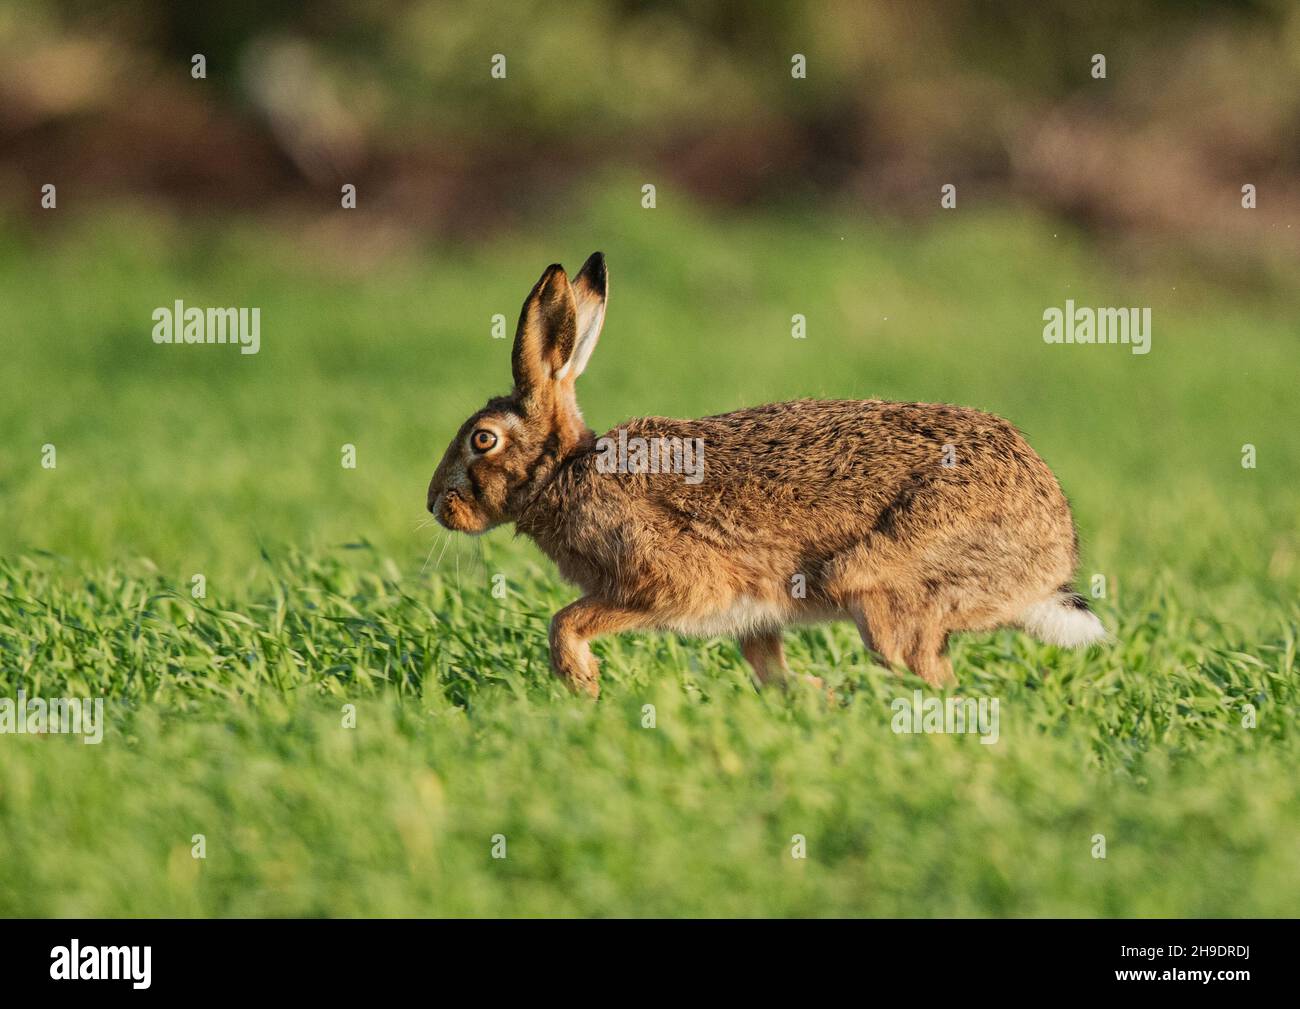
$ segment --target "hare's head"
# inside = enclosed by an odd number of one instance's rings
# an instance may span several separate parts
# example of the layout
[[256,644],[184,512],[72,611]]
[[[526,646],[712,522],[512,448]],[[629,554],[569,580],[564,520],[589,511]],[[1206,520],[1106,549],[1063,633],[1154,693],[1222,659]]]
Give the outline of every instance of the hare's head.
[[607,295],[607,277],[603,253],[592,254],[572,283],[558,263],[547,268],[525,302],[519,320],[512,356],[514,388],[509,396],[494,398],[464,422],[448,447],[431,480],[427,496],[427,508],[446,528],[476,534],[513,519],[548,481],[559,463],[576,451],[589,446],[593,438],[576,406],[575,381],[586,367],[603,325]]

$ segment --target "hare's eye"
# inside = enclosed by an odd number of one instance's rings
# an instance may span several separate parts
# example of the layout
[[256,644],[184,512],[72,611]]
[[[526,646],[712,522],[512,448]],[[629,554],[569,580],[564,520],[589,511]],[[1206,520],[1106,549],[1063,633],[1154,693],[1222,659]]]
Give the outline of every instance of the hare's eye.
[[496,446],[498,439],[497,435],[492,431],[485,429],[479,429],[474,431],[471,437],[471,444],[474,449],[479,452],[485,452],[489,451]]

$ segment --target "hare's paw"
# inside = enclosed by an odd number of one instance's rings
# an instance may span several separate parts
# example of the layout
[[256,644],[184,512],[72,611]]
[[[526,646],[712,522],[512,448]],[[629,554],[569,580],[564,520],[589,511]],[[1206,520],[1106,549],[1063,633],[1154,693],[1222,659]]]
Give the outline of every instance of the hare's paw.
[[551,624],[549,639],[551,667],[556,676],[560,678],[571,691],[593,697],[598,696],[600,667],[587,642],[578,631],[578,614],[572,606],[556,615]]
[[552,619],[549,638],[552,668],[572,690],[594,697],[598,696],[600,668],[587,643],[591,638],[646,626],[652,622],[647,613],[591,597],[584,597],[561,609]]
[[595,699],[599,694],[600,666],[586,642],[578,641],[571,647],[551,648],[551,662],[553,671],[565,684],[574,693],[587,695]]

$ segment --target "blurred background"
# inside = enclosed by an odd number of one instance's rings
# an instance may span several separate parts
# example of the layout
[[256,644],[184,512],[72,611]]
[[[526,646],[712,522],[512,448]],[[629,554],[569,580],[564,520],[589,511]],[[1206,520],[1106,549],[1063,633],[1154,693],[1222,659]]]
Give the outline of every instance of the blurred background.
[[[987,3],[866,0],[735,2],[576,0],[570,3],[335,0],[327,3],[33,2],[0,5],[0,197],[15,213],[36,216],[35,189],[58,178],[69,210],[130,197],[197,214],[259,213],[318,225],[311,238],[358,253],[441,236],[473,241],[526,223],[579,196],[601,170],[617,165],[711,205],[745,209],[810,200],[906,219],[932,214],[941,183],[956,183],[964,206],[995,199],[1024,201],[1095,230],[1181,243],[1244,273],[1243,255],[1298,251],[1296,228],[1264,228],[1240,212],[1240,185],[1254,183],[1273,220],[1295,220],[1300,149],[1300,7],[1289,0]],[[359,186],[362,215],[326,215],[344,182]],[[790,76],[794,53],[807,57],[806,79]],[[192,55],[206,57],[206,80],[191,78]],[[505,78],[489,77],[493,55],[506,56]],[[1093,54],[1106,56],[1106,79],[1092,77]]]

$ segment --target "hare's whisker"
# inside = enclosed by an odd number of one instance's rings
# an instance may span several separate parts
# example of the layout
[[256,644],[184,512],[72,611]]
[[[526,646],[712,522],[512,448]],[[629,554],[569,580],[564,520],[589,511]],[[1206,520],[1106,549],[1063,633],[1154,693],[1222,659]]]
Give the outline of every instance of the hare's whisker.
[[436,535],[433,539],[433,544],[429,546],[429,553],[424,555],[424,564],[421,564],[420,569],[421,576],[425,572],[425,568],[429,568],[429,558],[433,556],[433,551],[438,549],[438,537]]
[[481,574],[485,575],[487,572],[486,549],[481,538],[476,538],[473,543],[476,563],[474,568],[471,573],[471,579],[476,579]]
[[451,539],[451,535],[450,531],[443,531],[440,537],[436,538],[430,550],[421,573],[427,568],[429,559],[441,541],[442,547],[437,560],[434,563],[435,573],[439,568],[447,547]]
[[443,537],[443,544],[437,560],[434,566],[436,571],[440,570],[443,559],[445,555],[446,551],[452,540],[452,535],[449,530]]

